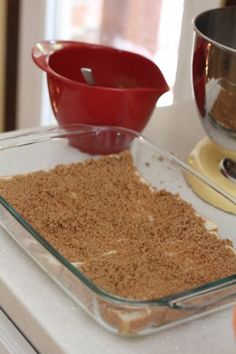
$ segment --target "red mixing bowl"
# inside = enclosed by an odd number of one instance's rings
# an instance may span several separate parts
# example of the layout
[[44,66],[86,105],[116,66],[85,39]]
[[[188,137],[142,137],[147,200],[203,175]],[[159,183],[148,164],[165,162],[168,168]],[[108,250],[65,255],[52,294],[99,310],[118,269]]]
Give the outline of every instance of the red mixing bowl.
[[[124,127],[141,132],[147,123],[152,113],[158,98],[169,89],[162,73],[154,62],[138,54],[105,46],[71,41],[43,41],[37,43],[32,50],[32,56],[35,63],[47,73],[48,86],[52,109],[60,126],[66,126],[72,124],[103,125],[114,125]],[[89,85],[85,80],[80,68],[87,68],[91,70],[95,81],[95,85]]]

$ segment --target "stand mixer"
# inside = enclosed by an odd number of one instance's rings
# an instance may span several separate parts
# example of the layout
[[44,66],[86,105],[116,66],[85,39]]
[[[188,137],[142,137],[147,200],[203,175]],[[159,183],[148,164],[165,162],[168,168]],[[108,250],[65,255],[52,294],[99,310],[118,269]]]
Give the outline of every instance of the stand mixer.
[[[231,196],[236,197],[236,7],[226,7],[207,11],[197,16],[194,20],[195,41],[194,46],[192,66],[192,78],[194,95],[198,110],[200,119],[208,137],[198,143],[188,157],[188,162],[191,167],[214,182]],[[223,203],[220,197],[215,194],[213,190],[208,189],[194,179],[186,177],[193,190],[202,198],[218,208],[235,213],[228,205]]]

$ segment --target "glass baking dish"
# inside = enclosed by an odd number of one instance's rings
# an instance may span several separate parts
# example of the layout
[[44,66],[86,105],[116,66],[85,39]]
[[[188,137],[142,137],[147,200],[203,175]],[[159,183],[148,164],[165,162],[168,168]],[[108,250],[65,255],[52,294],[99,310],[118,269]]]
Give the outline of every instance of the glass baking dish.
[[[130,149],[135,165],[142,177],[149,183],[159,189],[165,189],[173,193],[177,193],[194,207],[197,213],[217,224],[219,228],[219,235],[236,243],[236,219],[233,214],[236,210],[235,200],[205,178],[196,173],[184,163],[171,154],[161,150],[137,133],[123,128],[113,127],[71,126],[64,128],[54,127],[18,135],[0,140],[0,177],[27,173],[38,170],[47,170],[61,164],[84,161],[93,158],[97,159],[99,155],[118,152],[124,149]],[[91,316],[100,324],[111,332],[123,335],[140,335],[149,334],[171,325],[179,323],[221,308],[233,303],[236,298],[236,274],[181,293],[173,294],[164,298],[143,301],[126,299],[108,293],[99,288],[78,269],[69,262],[24,220],[4,198],[0,196],[0,215],[1,225],[16,242],[43,268],[45,272]],[[188,180],[197,179],[213,193],[219,196],[232,213],[226,213],[206,203],[195,194],[186,182],[186,175]]]

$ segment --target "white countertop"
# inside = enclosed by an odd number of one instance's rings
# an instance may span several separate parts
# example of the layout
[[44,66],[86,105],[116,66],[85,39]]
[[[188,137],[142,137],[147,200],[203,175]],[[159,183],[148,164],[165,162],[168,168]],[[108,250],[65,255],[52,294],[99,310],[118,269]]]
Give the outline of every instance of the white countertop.
[[[230,308],[149,336],[132,339],[119,337],[108,333],[85,314],[24,252],[2,229],[0,235],[0,304],[40,352],[44,354],[122,354],[126,353],[133,354],[145,353],[166,354],[224,354],[232,354],[236,352],[236,342],[233,336],[232,325],[232,309]],[[157,108],[143,134],[152,141],[179,157],[183,160],[198,141],[205,135],[197,116],[195,107],[190,102],[183,105],[177,105],[167,108]]]
[[0,308],[0,353],[3,354],[37,354],[31,346],[25,339],[15,326],[3,312]]

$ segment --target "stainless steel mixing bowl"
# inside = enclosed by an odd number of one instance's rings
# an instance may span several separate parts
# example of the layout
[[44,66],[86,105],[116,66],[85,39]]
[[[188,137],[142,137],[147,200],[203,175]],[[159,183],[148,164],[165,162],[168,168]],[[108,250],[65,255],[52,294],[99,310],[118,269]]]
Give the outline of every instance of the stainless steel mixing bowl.
[[236,7],[223,7],[203,12],[195,18],[193,23],[195,34],[192,69],[192,77],[194,93],[200,117],[207,135],[216,146],[223,153],[225,157],[219,161],[219,166],[224,175],[232,179],[236,179]]

